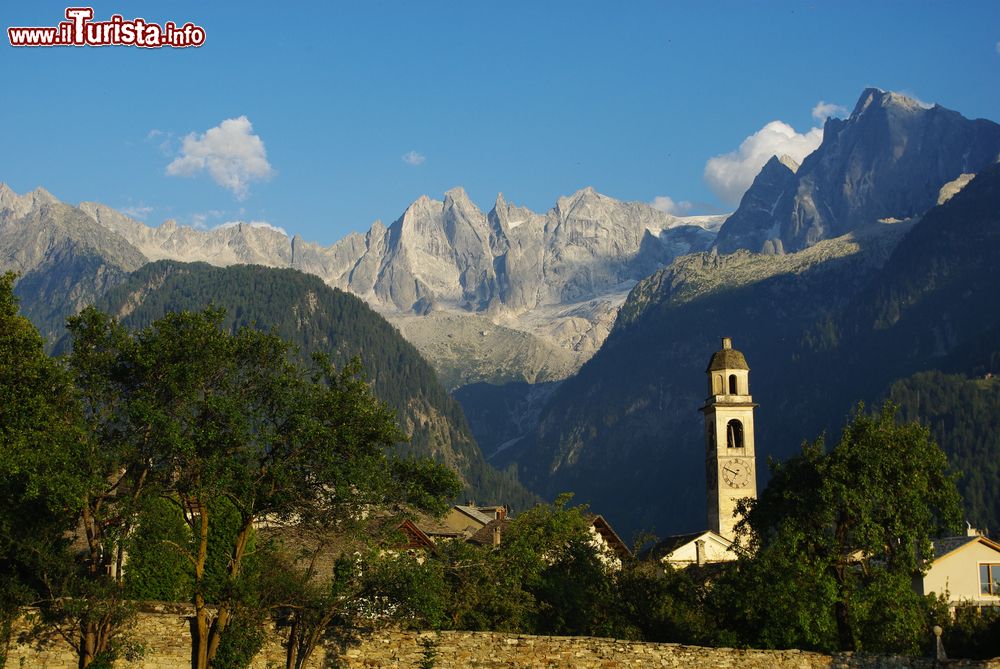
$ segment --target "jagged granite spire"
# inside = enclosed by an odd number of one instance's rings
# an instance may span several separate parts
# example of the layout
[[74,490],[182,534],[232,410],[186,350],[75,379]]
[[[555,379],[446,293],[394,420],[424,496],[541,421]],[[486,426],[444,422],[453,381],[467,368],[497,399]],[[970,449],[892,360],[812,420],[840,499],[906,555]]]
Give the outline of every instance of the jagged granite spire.
[[863,92],[848,120],[829,118],[825,124],[823,141],[792,176],[776,168],[772,160],[744,196],[739,208],[721,228],[716,246],[721,253],[743,248],[755,251],[795,251],[883,219],[907,219],[920,215],[935,204],[941,187],[965,173],[976,173],[996,161],[1000,150],[1000,125],[986,120],[970,120],[939,105],[929,106],[902,94],[870,88]]

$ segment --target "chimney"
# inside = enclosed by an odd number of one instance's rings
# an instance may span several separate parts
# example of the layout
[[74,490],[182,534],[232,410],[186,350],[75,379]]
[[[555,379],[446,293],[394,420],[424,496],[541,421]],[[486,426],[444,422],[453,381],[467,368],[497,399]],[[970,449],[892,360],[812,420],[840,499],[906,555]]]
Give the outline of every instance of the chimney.
[[977,529],[972,527],[970,522],[966,520],[967,527],[966,536],[971,537],[980,536],[983,534]]
[[501,535],[499,523],[497,523],[493,529],[493,536],[492,538],[494,547],[499,547],[501,542]]
[[722,348],[725,350],[732,349],[732,341],[730,337],[723,337],[722,340]]
[[696,552],[696,562],[698,566],[703,566],[706,560],[705,549],[705,541],[702,539],[700,539],[695,542]]

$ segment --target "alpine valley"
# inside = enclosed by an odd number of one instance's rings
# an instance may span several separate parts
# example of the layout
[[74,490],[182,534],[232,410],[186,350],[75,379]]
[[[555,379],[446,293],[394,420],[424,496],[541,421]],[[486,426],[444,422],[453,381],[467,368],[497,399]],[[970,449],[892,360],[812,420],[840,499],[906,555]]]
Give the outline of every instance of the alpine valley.
[[41,189],[21,196],[0,184],[0,271],[17,270],[22,309],[57,348],[65,318],[91,302],[138,328],[169,309],[225,306],[229,325],[256,324],[293,339],[304,352],[325,351],[341,362],[358,355],[381,398],[392,405],[411,438],[409,451],[432,455],[460,471],[470,497],[519,506],[569,490],[609,519],[626,538],[639,529],[672,533],[701,528],[705,514],[703,426],[697,410],[705,398],[704,366],[722,336],[730,336],[750,362],[761,470],[768,457],[787,458],[807,439],[834,432],[857,401],[897,400],[903,416],[927,422],[959,471],[970,522],[1000,528],[1000,422],[1000,300],[1000,125],[889,92],[867,88],[848,118],[827,120],[821,145],[799,165],[782,155],[766,163],[733,215],[681,218],[642,203],[618,201],[585,187],[542,214],[512,204],[501,195],[485,214],[457,187],[438,200],[420,197],[389,227],[379,222],[326,248],[267,226],[240,224],[201,231],[167,222],[153,228],[100,204],[67,205]]

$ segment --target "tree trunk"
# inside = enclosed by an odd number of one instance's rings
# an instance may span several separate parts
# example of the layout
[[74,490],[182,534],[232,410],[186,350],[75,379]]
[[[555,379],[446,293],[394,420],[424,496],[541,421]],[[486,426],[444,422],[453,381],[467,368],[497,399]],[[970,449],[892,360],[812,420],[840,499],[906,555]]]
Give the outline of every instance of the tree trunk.
[[838,601],[835,608],[836,621],[837,625],[840,650],[845,651],[855,651],[855,646],[853,633],[849,618],[848,604],[844,601]]
[[[206,506],[198,500],[197,509],[200,515],[198,551],[194,566],[195,570],[195,593],[194,597],[195,611],[195,618],[192,630],[192,669],[208,669],[209,661],[210,624],[208,619],[209,615],[203,593],[205,565],[207,560],[208,524],[208,511]],[[187,503],[191,518],[189,522],[193,525],[193,516],[196,509],[194,502],[190,499]]]
[[207,649],[207,658],[209,662],[213,661],[220,645],[222,636],[227,626],[231,616],[229,603],[221,603],[217,614],[210,628]]
[[[213,661],[220,645],[224,633],[232,616],[232,609],[231,602],[224,601],[219,603],[218,611],[209,631],[207,650],[207,659],[209,663]],[[252,519],[244,519],[243,524],[237,535],[233,553],[229,566],[229,577],[232,582],[239,576],[241,570],[242,562],[252,529]]]
[[85,669],[91,665],[95,658],[97,641],[96,636],[96,632],[92,623],[81,623],[81,637],[78,656],[78,665],[79,669]]
[[837,628],[840,651],[855,651],[855,640],[850,619],[849,602],[849,596],[845,571],[851,567],[843,565],[838,565],[832,570],[837,584],[838,598],[835,607],[835,617]]
[[192,630],[192,669],[208,669],[208,652],[209,630],[208,612],[205,606],[204,596],[200,593],[195,594],[195,618]]
[[313,653],[325,628],[325,624],[316,628],[308,635],[308,639],[304,640],[303,647],[299,655],[299,660],[294,669],[302,669]]
[[286,652],[286,669],[298,669],[299,665],[297,660],[298,656],[299,630],[299,618],[298,613],[292,613],[292,620],[288,637]]

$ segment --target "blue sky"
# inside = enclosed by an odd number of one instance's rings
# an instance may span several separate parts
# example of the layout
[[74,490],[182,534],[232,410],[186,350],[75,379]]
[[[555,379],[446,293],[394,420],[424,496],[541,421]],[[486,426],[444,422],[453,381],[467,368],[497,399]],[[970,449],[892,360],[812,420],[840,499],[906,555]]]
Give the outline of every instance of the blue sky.
[[[729,211],[741,187],[719,169],[706,179],[706,162],[729,152],[776,120],[738,155],[712,165],[745,172],[743,159],[794,129],[799,147],[816,141],[820,101],[850,109],[867,85],[905,92],[971,116],[1000,120],[1000,4],[994,0],[962,2],[538,2],[228,2],[224,1],[92,2],[97,21],[116,13],[157,23],[191,21],[206,28],[207,40],[199,49],[77,48],[11,48],[4,34],[0,54],[0,179],[20,193],[42,185],[64,201],[93,200],[127,210],[154,226],[168,218],[209,227],[232,220],[265,221],[326,245],[381,218],[388,224],[422,193],[434,197],[459,184],[487,211],[499,190],[516,203],[544,212],[561,196],[588,185],[619,199],[655,201],[694,213]],[[53,26],[63,19],[66,2],[5,0],[0,11],[4,27],[28,25]]]

